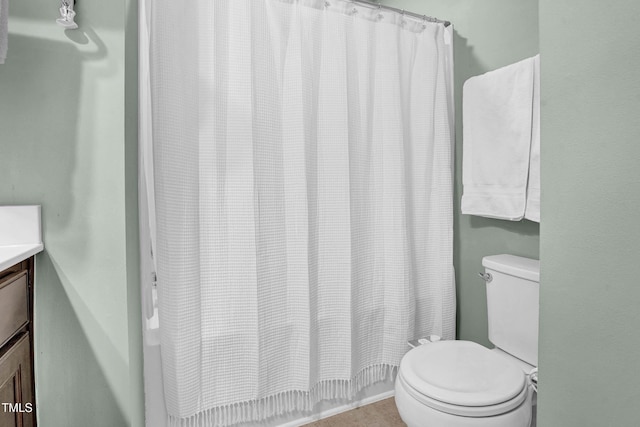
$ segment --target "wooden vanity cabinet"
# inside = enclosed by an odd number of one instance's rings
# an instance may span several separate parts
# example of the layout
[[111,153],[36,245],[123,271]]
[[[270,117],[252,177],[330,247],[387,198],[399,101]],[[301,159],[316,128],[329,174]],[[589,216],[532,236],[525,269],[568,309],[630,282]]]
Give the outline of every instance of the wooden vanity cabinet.
[[35,408],[35,388],[33,370],[33,276],[34,258],[32,257],[1,272],[0,273],[0,427],[32,427],[36,425]]

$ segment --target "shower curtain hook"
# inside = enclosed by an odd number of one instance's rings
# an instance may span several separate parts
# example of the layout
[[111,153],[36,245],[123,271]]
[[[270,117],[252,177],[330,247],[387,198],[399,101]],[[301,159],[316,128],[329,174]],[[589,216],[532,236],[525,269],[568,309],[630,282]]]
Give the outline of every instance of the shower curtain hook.
[[423,20],[422,27],[423,31],[426,30],[427,26],[428,19],[426,15],[423,15]]
[[348,13],[348,15],[352,16],[358,13],[358,11],[356,7],[355,2],[354,0],[349,0],[350,6],[351,4],[351,9]]

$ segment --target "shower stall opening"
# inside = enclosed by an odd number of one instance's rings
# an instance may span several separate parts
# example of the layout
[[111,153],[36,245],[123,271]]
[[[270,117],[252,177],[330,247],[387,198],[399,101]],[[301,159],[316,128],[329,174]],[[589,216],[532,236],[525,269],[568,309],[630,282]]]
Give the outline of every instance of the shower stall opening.
[[140,1],[140,204],[146,408],[147,426],[161,426],[296,425],[392,394],[393,379],[409,340],[433,334],[455,339],[455,289],[452,254],[453,236],[453,143],[452,28],[445,22],[346,0],[199,0],[186,4],[167,0]]

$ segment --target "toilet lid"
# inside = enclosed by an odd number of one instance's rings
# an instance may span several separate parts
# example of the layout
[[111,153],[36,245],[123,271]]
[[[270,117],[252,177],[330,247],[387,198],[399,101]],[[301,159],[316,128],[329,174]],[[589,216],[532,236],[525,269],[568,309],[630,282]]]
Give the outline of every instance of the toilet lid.
[[429,398],[453,405],[475,407],[498,405],[513,399],[522,394],[526,386],[526,377],[523,371],[515,364],[480,345],[469,341],[441,341],[434,343],[423,345],[407,353],[401,362],[400,371],[405,382],[416,391]]

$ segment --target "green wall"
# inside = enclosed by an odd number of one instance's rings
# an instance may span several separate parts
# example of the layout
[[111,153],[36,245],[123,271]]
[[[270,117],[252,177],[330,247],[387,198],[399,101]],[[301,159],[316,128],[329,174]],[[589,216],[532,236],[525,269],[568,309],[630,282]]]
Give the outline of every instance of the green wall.
[[124,0],[117,1],[83,0],[77,8],[80,30],[65,32],[55,24],[58,3],[45,0],[11,1],[9,51],[6,65],[0,65],[0,204],[42,204],[45,252],[37,257],[35,327],[35,346],[38,416],[42,427],[111,427],[143,425],[139,292],[137,259],[136,140],[135,2]]
[[[9,57],[0,70],[0,204],[42,203],[46,251],[38,256],[36,308],[36,351],[39,415],[42,426],[139,426],[143,424],[137,260],[136,165],[135,2],[84,0],[78,10],[82,29],[66,33],[54,25],[55,6],[44,0],[11,2]],[[640,68],[639,35],[634,17],[640,16],[640,4],[632,0],[603,4],[594,0],[540,1],[540,46],[542,57],[543,218],[541,245],[542,259],[539,424],[568,426],[637,425],[635,403],[640,399],[639,328],[640,226],[640,177],[637,163],[640,158],[640,123],[637,119],[640,90],[635,70]],[[386,0],[385,4],[450,20],[455,25],[456,115],[461,119],[461,87],[467,78],[533,55],[538,51],[538,2],[530,0]],[[461,175],[461,120],[457,120],[455,262],[457,271],[459,337],[487,344],[484,285],[476,277],[482,255],[501,253],[538,257],[538,226],[527,221],[516,223],[460,215]]]
[[458,307],[458,338],[475,341],[490,346],[487,336],[486,296],[484,282],[477,277],[477,273],[482,271],[481,260],[483,256],[505,253],[539,259],[539,225],[530,221],[512,222],[465,215],[460,215],[460,201],[462,193],[462,85],[468,78],[538,54],[538,0],[386,0],[381,2],[390,6],[451,21],[455,30],[454,47],[456,123],[456,153],[454,245]]
[[640,84],[637,76],[640,65],[640,32],[637,19],[640,15],[640,2],[633,0],[606,2],[591,0],[540,0],[540,20],[542,80],[542,211],[541,248],[540,387],[538,417],[542,426],[584,427],[617,426],[639,426],[638,405],[640,398],[640,220],[640,119]]

